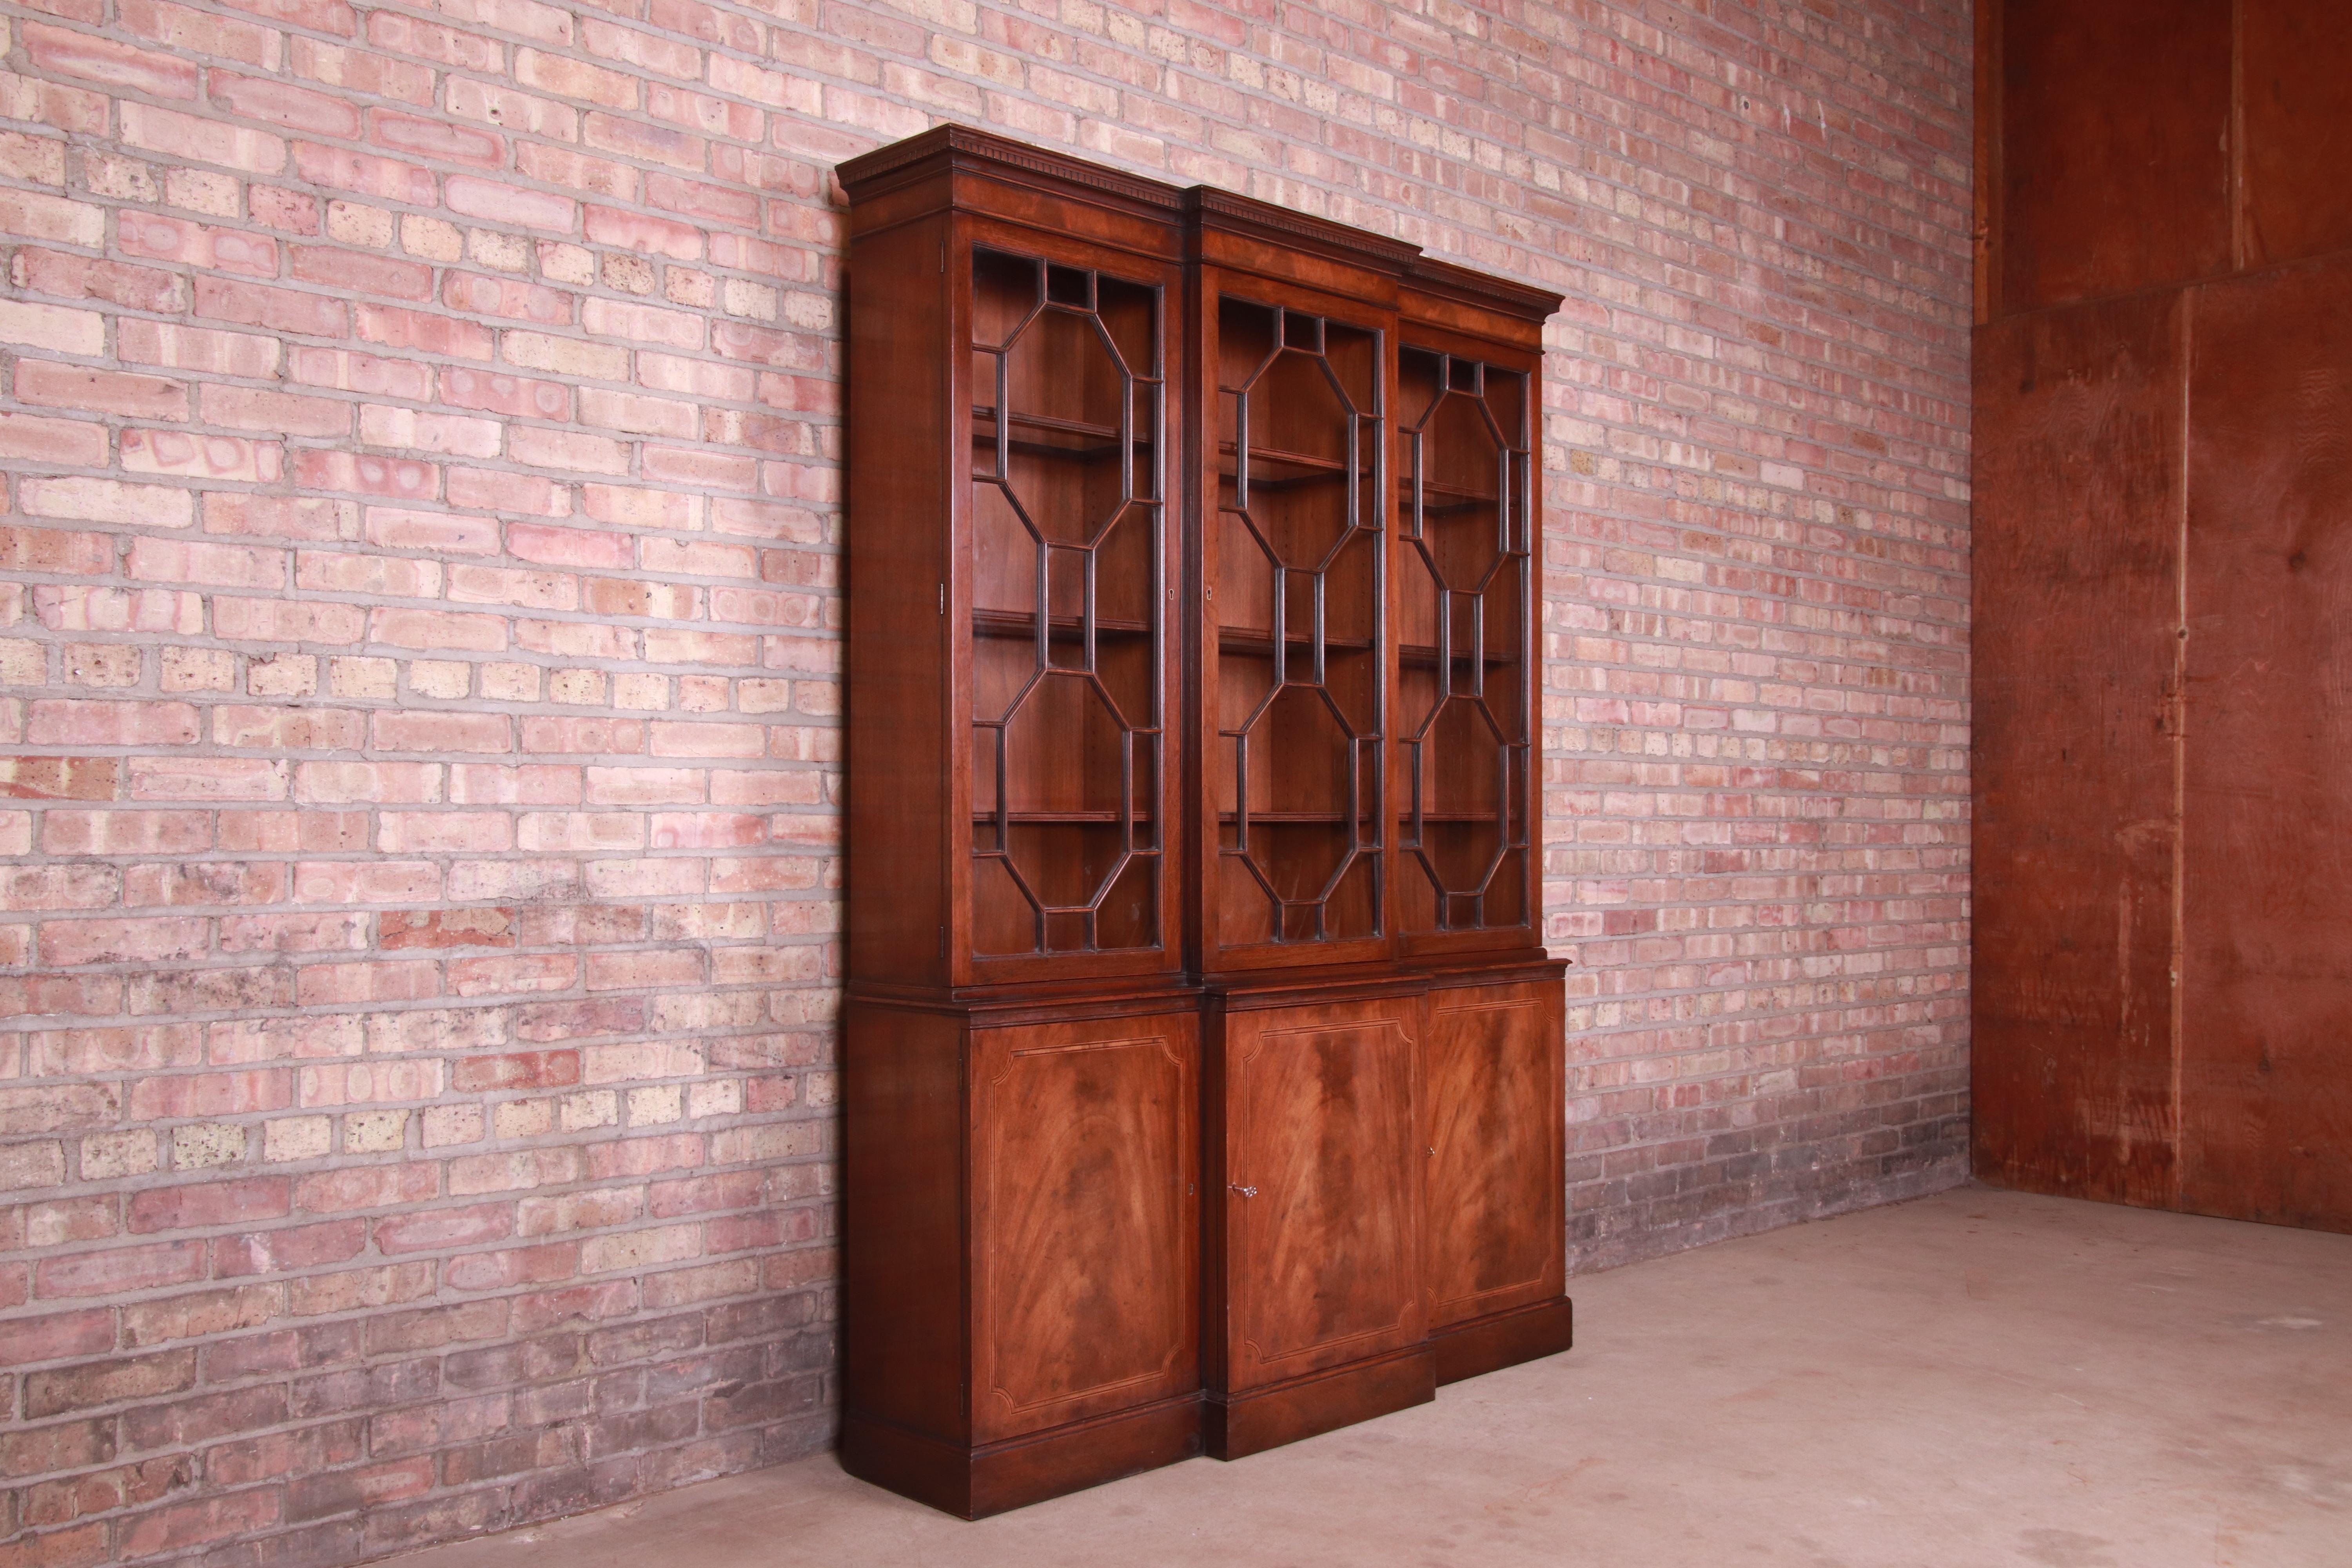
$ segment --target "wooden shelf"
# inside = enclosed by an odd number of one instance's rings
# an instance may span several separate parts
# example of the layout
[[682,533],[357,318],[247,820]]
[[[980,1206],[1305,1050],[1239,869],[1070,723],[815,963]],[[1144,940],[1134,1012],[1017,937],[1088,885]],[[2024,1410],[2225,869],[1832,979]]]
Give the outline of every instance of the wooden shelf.
[[[1405,644],[1399,647],[1400,662],[1406,667],[1434,668],[1440,662],[1438,651],[1434,645],[1416,645]],[[1484,662],[1489,668],[1517,665],[1517,658],[1490,653],[1484,656]],[[1452,658],[1452,663],[1465,665],[1471,663],[1474,656],[1466,653],[1456,653]]]
[[[1441,494],[1453,499],[1493,505],[1499,501],[1499,497],[1485,489],[1452,485],[1424,478],[1418,488],[1425,494]],[[1410,473],[1400,477],[1399,485],[1401,492],[1410,496],[1416,486]]]
[[[972,634],[977,637],[1026,641],[1034,641],[1038,618],[1034,613],[992,609],[975,609],[972,615]],[[1098,638],[1137,638],[1150,636],[1152,628],[1145,622],[1097,616],[1094,628]],[[1082,640],[1082,625],[1076,616],[1055,616],[1049,620],[1048,637],[1053,642],[1075,642]]]
[[[1009,441],[1013,449],[1029,454],[1091,459],[1118,455],[1123,448],[1119,426],[1017,413],[1011,414],[1009,423],[1014,430],[1030,430],[1060,440],[1014,437]],[[974,405],[971,414],[976,424],[996,425],[999,412],[992,405]],[[1148,451],[1154,444],[1151,431],[1139,430],[1132,447],[1139,452]],[[992,447],[996,438],[993,431],[975,429],[971,435],[974,445]]]
[[[1346,826],[1350,820],[1345,812],[1254,811],[1248,815],[1251,826],[1278,826],[1318,825]],[[1220,812],[1217,818],[1221,825],[1236,825],[1240,815],[1234,812]],[[1353,819],[1358,823],[1369,826],[1378,821],[1372,814],[1365,813]]]
[[[1353,472],[1344,460],[1279,449],[1252,447],[1250,450],[1251,488],[1280,491],[1310,485],[1343,482],[1370,475],[1373,470],[1369,458]],[[1230,482],[1238,482],[1238,449],[1234,443],[1223,443],[1218,447],[1220,477]]]
[[[1013,811],[1008,814],[1011,826],[1119,826],[1124,819],[1116,809],[1102,810],[1047,811]],[[975,811],[971,819],[974,826],[993,825],[997,819],[995,812]],[[1150,814],[1139,813],[1131,819],[1139,826],[1150,824],[1153,819]]]
[[[1217,634],[1220,655],[1230,654],[1271,659],[1274,650],[1274,638],[1270,630],[1222,626]],[[1372,651],[1369,639],[1326,637],[1324,644],[1327,654],[1359,654]],[[1310,637],[1289,636],[1283,638],[1286,647],[1294,658],[1311,658],[1312,643]]]
[[[1504,819],[1499,811],[1477,812],[1451,812],[1429,811],[1423,813],[1421,819],[1425,824],[1471,824],[1501,826]],[[1410,812],[1400,812],[1397,820],[1401,825],[1411,823],[1413,819]]]

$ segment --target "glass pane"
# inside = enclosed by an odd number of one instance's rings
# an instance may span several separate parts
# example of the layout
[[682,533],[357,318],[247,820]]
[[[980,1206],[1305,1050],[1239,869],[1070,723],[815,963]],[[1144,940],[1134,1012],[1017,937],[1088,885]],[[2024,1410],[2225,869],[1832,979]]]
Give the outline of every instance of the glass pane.
[[1158,804],[1164,719],[1160,675],[1164,529],[1158,444],[1165,408],[1159,290],[1091,271],[984,248],[974,251],[972,438],[973,927],[975,950],[990,956],[1160,947]]
[[1527,621],[1533,569],[1528,526],[1531,434],[1526,375],[1456,356],[1408,348],[1400,356],[1401,401],[1408,413],[1398,433],[1400,663],[1397,820],[1402,864],[1398,918],[1408,931],[1513,927],[1527,923],[1528,828]]
[[1379,335],[1323,317],[1229,297],[1219,300],[1214,397],[1216,429],[1215,577],[1210,596],[1218,645],[1217,688],[1208,694],[1217,728],[1210,789],[1219,813],[1218,939],[1224,946],[1263,942],[1314,942],[1380,932],[1385,680],[1379,653],[1387,605],[1381,491],[1385,450]]

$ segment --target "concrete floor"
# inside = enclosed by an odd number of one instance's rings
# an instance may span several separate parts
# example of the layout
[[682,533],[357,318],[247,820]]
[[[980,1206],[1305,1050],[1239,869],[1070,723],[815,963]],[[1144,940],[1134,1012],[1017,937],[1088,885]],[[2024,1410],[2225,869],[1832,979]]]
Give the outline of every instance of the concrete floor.
[[1968,1188],[1574,1280],[1580,1346],[1568,1354],[1441,1390],[1437,1403],[1230,1465],[1202,1459],[972,1525],[849,1479],[828,1456],[690,1488],[594,1515],[410,1555],[400,1568],[772,1568],[802,1564],[1307,1564],[1651,1568],[1727,1564],[2081,1568],[2346,1568],[2352,1563],[2352,1238]]

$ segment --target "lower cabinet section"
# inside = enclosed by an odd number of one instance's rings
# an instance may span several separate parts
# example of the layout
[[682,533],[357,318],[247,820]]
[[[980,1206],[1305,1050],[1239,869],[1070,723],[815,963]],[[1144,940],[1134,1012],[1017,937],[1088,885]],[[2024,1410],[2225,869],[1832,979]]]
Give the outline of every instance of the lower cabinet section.
[[1431,1399],[1439,1384],[1568,1348],[1572,1320],[1564,1289],[1562,1001],[1556,965],[1494,977],[1416,976],[1381,982],[1214,992],[1157,1012],[1114,1001],[1010,1011],[852,1000],[844,1048],[844,1464],[852,1473],[964,1517],[977,1517],[1205,1452],[1232,1459]]
[[1521,983],[1435,989],[1428,994],[1423,1049],[1423,1142],[1429,1152],[1425,1272],[1431,1325],[1440,1329],[1559,1296],[1564,1287],[1564,1075],[1562,997],[1559,984]]
[[1000,1022],[982,1009],[930,1010],[854,1000],[845,1017],[844,1059],[844,1466],[854,1474],[964,1517],[980,1517],[1200,1453],[1200,1023],[1189,998],[1181,1013],[1101,1009],[1095,1015]]
[[1426,1338],[1426,1311],[1421,1282],[1422,1173],[1416,1155],[1418,996],[1227,1013],[1223,1046],[1224,1120],[1225,1388],[1234,1394],[1415,1345]]
[[971,1034],[971,1266],[973,1320],[972,1431],[981,1439],[1008,1438],[1198,1389],[1196,1108],[1199,1091],[1197,1020],[1187,1016],[980,1029]]

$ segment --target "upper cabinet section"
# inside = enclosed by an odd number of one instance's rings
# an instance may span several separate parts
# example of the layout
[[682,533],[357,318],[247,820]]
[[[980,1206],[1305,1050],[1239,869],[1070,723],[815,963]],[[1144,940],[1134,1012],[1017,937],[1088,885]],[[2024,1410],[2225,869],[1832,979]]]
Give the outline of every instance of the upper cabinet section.
[[861,984],[929,988],[1174,974],[1183,967],[1178,816],[1181,640],[1173,631],[1181,580],[1171,375],[1182,363],[1181,210],[1178,193],[951,126],[844,166],[852,205],[849,395],[850,963]]
[[1541,326],[1559,297],[1424,260],[1414,247],[1216,191],[1183,192],[958,127],[944,127],[842,166],[851,205],[849,422],[850,964],[860,984],[919,991],[1385,961],[1416,952],[1534,948],[1535,434]]
[[1008,250],[976,246],[971,252],[971,460],[968,558],[971,715],[970,945],[980,958],[1163,951],[1170,945],[1162,915],[1166,826],[1168,532],[1162,472],[1165,435],[1163,292],[1153,285]]
[[1409,345],[1400,358],[1398,582],[1398,844],[1402,864],[1397,901],[1401,928],[1409,932],[1468,931],[1527,926],[1530,887],[1530,625],[1534,568],[1529,375],[1507,364]]
[[1387,542],[1392,521],[1387,475],[1393,317],[1258,277],[1210,268],[1202,280],[1202,627],[1203,941],[1212,970],[1384,956],[1390,932],[1386,768],[1390,660]]

